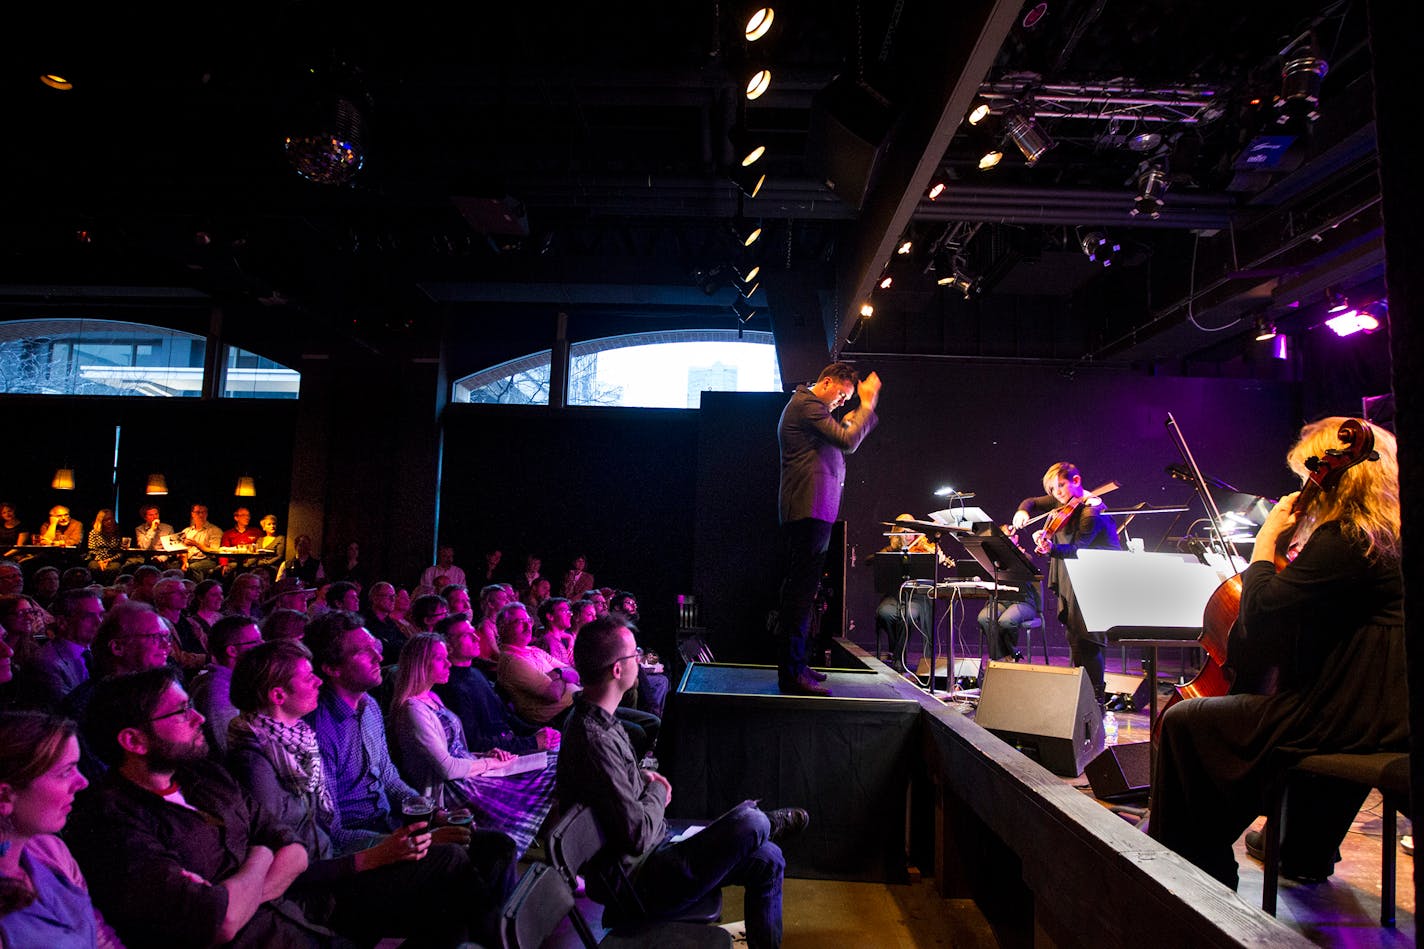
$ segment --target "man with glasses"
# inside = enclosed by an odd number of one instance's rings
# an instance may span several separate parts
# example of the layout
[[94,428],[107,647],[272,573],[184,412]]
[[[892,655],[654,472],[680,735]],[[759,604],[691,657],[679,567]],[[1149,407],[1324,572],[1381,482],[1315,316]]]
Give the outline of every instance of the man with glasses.
[[241,788],[223,768],[208,761],[203,716],[197,712],[171,669],[159,668],[103,680],[96,688],[85,730],[89,743],[113,763],[113,769],[78,801],[66,837],[85,868],[94,902],[126,945],[210,945],[307,947],[330,944],[330,933],[310,921],[299,905],[284,897],[288,887],[307,867],[307,853],[291,833],[249,806]]
[[[60,713],[78,722],[84,721],[98,681],[108,676],[123,675],[167,666],[170,653],[171,634],[159,614],[150,605],[128,601],[112,608],[100,624],[91,648],[92,664],[90,677],[70,692],[61,704]],[[82,731],[80,735],[81,755],[80,766],[82,773],[92,781],[104,773],[107,765],[89,746]]]
[[368,607],[364,615],[367,630],[381,643],[385,655],[396,658],[406,638],[400,626],[392,616],[396,600],[396,590],[390,582],[381,581],[372,585],[368,597]]
[[61,505],[57,505],[50,510],[48,519],[36,536],[36,543],[42,546],[65,547],[77,547],[83,538],[82,524],[72,519],[68,507]]
[[562,807],[584,804],[593,810],[608,844],[585,872],[590,897],[608,906],[616,906],[614,881],[619,870],[627,873],[644,912],[652,916],[679,910],[726,884],[744,886],[748,944],[755,949],[779,946],[782,930],[781,900],[785,861],[776,841],[803,830],[810,820],[804,809],[792,808],[763,812],[750,800],[725,813],[696,834],[678,842],[670,841],[664,813],[673,793],[668,779],[654,771],[643,770],[615,714],[623,695],[637,680],[638,647],[633,631],[620,616],[596,619],[582,629],[575,645],[575,662],[586,688],[564,730],[558,774],[558,791]]
[[226,757],[228,725],[238,713],[230,699],[230,690],[232,671],[241,655],[263,642],[262,634],[252,617],[233,615],[218,619],[208,634],[208,646],[211,663],[192,681],[190,690],[194,704],[205,719],[205,735],[216,761]]

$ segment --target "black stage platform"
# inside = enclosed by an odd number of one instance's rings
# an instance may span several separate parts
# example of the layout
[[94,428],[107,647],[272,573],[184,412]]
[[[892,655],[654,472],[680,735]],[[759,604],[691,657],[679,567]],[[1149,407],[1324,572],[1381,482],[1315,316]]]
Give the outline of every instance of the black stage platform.
[[832,697],[784,696],[777,691],[775,666],[698,663],[688,667],[675,693],[675,739],[666,746],[677,749],[669,773],[674,790],[671,813],[681,819],[711,818],[746,798],[760,798],[763,807],[803,806],[812,814],[807,834],[785,845],[789,876],[894,882],[905,881],[906,798],[919,704],[898,692],[892,679],[873,670],[826,669]]

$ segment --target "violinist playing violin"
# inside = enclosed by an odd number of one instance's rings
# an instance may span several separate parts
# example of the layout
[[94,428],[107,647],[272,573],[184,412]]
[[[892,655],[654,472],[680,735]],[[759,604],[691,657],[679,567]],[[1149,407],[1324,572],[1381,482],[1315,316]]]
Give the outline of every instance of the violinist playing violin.
[[1037,551],[1049,555],[1048,586],[1057,594],[1059,620],[1065,625],[1072,663],[1085,669],[1099,704],[1105,701],[1104,651],[1106,634],[1088,632],[1062,560],[1075,557],[1080,548],[1120,549],[1116,527],[1099,499],[1085,490],[1079,469],[1071,463],[1059,462],[1049,468],[1042,479],[1047,495],[1028,498],[1021,502],[1013,517],[1012,526],[1018,530],[1038,516],[1049,514],[1048,524],[1054,524],[1053,511],[1067,517],[1053,532],[1040,529],[1033,536]]
[[[1267,788],[1282,772],[1309,754],[1405,751],[1409,745],[1396,441],[1388,431],[1354,420],[1332,418],[1307,425],[1286,459],[1291,470],[1304,479],[1302,491],[1282,497],[1256,535],[1250,564],[1240,577],[1240,609],[1231,633],[1227,671],[1248,659],[1258,674],[1236,676],[1228,695],[1192,698],[1172,706],[1163,717],[1150,810],[1150,834],[1233,889],[1239,880],[1232,845],[1263,810]],[[1323,780],[1292,782],[1281,846],[1281,872],[1294,879],[1317,882],[1331,875],[1339,846],[1368,790]],[[1281,567],[1277,554],[1289,547],[1296,555]],[[1333,467],[1333,483],[1319,475]]]

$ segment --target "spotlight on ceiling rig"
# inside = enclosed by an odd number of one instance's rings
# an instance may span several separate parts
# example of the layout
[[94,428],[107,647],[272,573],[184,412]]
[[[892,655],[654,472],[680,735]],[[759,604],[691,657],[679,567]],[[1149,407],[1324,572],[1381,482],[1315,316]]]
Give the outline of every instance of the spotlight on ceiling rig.
[[1006,125],[1007,135],[1023,155],[1027,164],[1032,167],[1055,144],[1049,135],[1039,127],[1032,116],[1014,112],[1007,118]]
[[1080,244],[1084,253],[1090,262],[1097,263],[1105,268],[1110,267],[1116,254],[1121,251],[1121,245],[1115,240],[1109,238],[1105,231],[1099,230],[1091,230],[1082,236]]
[[741,323],[745,324],[756,315],[757,309],[747,298],[739,296],[731,305],[731,309]]
[[1307,32],[1283,52],[1282,81],[1281,95],[1274,105],[1282,112],[1277,118],[1277,124],[1288,124],[1295,116],[1303,116],[1313,123],[1319,116],[1318,108],[1321,88],[1329,67],[1327,62],[1320,57],[1314,35]]
[[1134,199],[1134,204],[1129,214],[1134,217],[1145,215],[1154,221],[1160,217],[1165,194],[1168,188],[1168,180],[1164,169],[1157,165],[1149,165],[1141,170],[1137,179],[1138,193]]

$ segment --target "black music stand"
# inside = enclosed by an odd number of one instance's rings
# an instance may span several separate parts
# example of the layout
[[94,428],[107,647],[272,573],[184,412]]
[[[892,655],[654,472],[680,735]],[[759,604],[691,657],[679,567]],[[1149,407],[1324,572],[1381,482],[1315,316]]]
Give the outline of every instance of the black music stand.
[[[968,528],[928,521],[910,520],[882,521],[883,526],[924,534],[936,547],[935,554],[925,555],[933,558],[929,639],[929,678],[928,690],[931,695],[935,695],[934,681],[938,649],[936,632],[937,624],[933,594],[938,591],[939,577],[939,555],[942,551],[940,540],[947,534],[956,535],[970,533]],[[948,695],[953,696],[952,684],[954,672],[951,641],[949,659],[946,676],[946,685],[950,686]]]
[[[880,596],[893,596],[900,600],[905,582],[916,581],[934,582],[938,554],[931,552],[912,552],[907,549],[890,549],[875,552],[866,558],[872,564],[875,590]],[[910,624],[913,610],[912,602],[901,602],[904,634],[896,661],[903,668],[905,647],[908,641]],[[876,647],[879,654],[879,633],[877,620]],[[916,536],[901,533],[893,536]]]
[[989,602],[995,636],[999,633],[998,595],[1000,587],[1009,587],[1024,591],[1041,581],[1042,574],[1019,546],[998,526],[990,523],[973,534],[956,534],[956,539],[995,583]]

